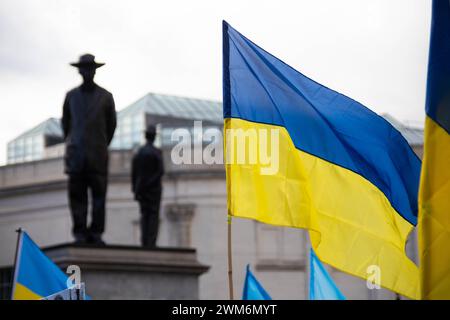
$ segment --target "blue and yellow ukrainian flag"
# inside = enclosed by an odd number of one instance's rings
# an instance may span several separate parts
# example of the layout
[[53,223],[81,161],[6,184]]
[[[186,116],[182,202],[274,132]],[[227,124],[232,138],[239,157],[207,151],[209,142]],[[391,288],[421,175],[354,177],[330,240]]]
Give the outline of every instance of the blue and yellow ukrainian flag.
[[310,264],[309,287],[309,300],[346,300],[345,296],[341,292],[326,269],[316,255],[313,249],[310,249]]
[[243,291],[242,300],[273,300],[261,284],[256,278],[251,271],[249,265],[247,265],[246,270],[246,274],[245,278]]
[[20,232],[15,265],[12,298],[14,300],[38,300],[56,293],[63,290],[67,289],[67,282],[68,276],[46,256],[27,234],[25,231],[18,231]]
[[[385,120],[359,103],[308,78],[253,43],[224,22],[223,27],[223,99],[228,205],[228,215],[254,219],[268,224],[309,229],[313,249],[321,260],[343,271],[366,279],[368,266],[375,265],[380,266],[382,286],[412,298],[417,298],[419,291],[419,268],[405,255],[405,242],[417,219],[417,198],[421,163],[401,134]],[[246,147],[244,156],[238,154],[243,141],[250,141],[256,137],[262,137],[262,145]],[[277,164],[271,164],[270,157],[262,151],[271,143],[272,131],[277,152],[271,156]]]
[[448,0],[434,0],[432,8],[432,20],[429,57],[426,108],[424,159],[421,177],[419,200],[419,242],[422,294],[422,299],[450,299],[450,252],[449,248],[450,240],[450,5]]

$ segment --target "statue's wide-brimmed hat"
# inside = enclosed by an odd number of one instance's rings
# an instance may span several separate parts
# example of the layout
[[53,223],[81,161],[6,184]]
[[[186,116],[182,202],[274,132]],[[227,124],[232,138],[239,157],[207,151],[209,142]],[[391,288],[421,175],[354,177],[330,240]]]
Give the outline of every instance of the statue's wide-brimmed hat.
[[92,66],[93,66],[96,68],[98,68],[104,65],[106,63],[100,63],[95,61],[95,56],[91,54],[85,54],[81,56],[80,57],[78,62],[71,63],[69,64],[75,67]]

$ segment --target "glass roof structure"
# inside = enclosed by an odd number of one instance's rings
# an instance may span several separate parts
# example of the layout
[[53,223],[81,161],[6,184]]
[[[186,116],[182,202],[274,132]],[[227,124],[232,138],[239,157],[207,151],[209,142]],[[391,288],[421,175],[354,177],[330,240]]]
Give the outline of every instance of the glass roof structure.
[[20,135],[8,143],[7,148],[7,163],[13,163],[30,161],[42,159],[44,155],[44,151],[45,147],[62,142],[63,133],[59,119],[53,118],[49,118],[31,129]]
[[222,109],[222,104],[221,102],[190,98],[168,95],[149,93],[129,106],[119,112],[118,117],[125,117],[131,114],[134,114],[142,112],[153,115],[194,120],[201,120],[214,122],[222,124],[223,120]]
[[60,122],[60,120],[56,118],[49,118],[36,126],[17,137],[16,138],[15,140],[22,138],[25,138],[30,136],[41,135],[58,136],[62,136],[63,134],[62,128]]
[[170,133],[175,128],[184,127],[189,128],[193,126],[193,121],[200,120],[209,123],[209,125],[222,126],[223,121],[222,110],[222,105],[220,102],[161,94],[149,93],[119,112],[117,116],[118,120],[117,128],[111,146],[112,149],[130,149],[143,144],[145,140],[144,133],[146,126],[150,123],[156,124],[158,133],[155,142],[159,146],[171,143],[170,138]]

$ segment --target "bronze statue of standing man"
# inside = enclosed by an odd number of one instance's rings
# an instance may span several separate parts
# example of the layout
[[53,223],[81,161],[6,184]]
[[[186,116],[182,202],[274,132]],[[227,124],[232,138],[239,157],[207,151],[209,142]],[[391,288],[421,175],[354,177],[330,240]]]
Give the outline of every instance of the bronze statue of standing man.
[[150,124],[146,130],[145,135],[147,142],[144,146],[142,146],[134,156],[132,162],[131,174],[132,184],[132,191],[135,195],[135,199],[139,202],[141,214],[141,238],[142,246],[152,248],[156,246],[159,224],[159,213],[162,190],[162,177],[164,173],[164,164],[161,150],[154,146],[154,142],[156,134],[156,127]]
[[[115,106],[112,94],[94,83],[95,70],[105,64],[95,62],[95,57],[90,54],[85,54],[75,63],[70,64],[77,68],[83,79],[83,84],[69,91],[64,99],[62,125],[66,144],[65,163],[65,171],[68,176],[68,195],[73,224],[72,230],[76,243],[89,243],[103,245],[102,235],[105,227],[105,205],[107,186],[108,162],[108,147],[113,137],[116,126],[116,117]],[[92,217],[90,225],[87,225],[88,209],[88,191],[90,191],[92,202]]]

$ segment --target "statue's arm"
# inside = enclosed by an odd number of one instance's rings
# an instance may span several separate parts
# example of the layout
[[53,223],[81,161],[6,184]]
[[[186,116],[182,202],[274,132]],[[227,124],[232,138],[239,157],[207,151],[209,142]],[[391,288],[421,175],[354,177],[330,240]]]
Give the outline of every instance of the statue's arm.
[[108,145],[109,145],[113,138],[117,123],[115,107],[115,103],[112,95],[110,95],[110,99],[107,110],[107,125]]
[[66,139],[70,131],[71,120],[70,107],[68,95],[66,95],[63,106],[63,111],[62,120],[61,120],[64,137],[64,139]]
[[146,159],[146,166],[150,166],[149,170],[151,173],[147,178],[147,185],[149,185],[154,186],[157,181],[164,175],[164,165],[163,160],[162,151],[154,148],[150,154],[148,159]]

